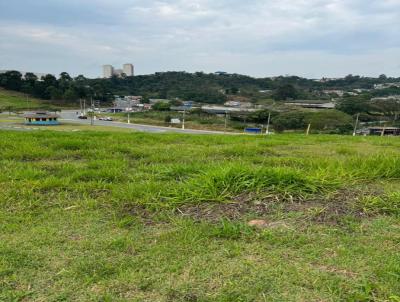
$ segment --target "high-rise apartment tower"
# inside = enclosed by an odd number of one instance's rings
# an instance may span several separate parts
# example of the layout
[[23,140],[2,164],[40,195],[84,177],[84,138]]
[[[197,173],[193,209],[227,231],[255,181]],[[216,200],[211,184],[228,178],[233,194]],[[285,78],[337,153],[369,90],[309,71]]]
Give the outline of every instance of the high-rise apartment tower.
[[128,63],[123,65],[123,69],[113,69],[115,68],[111,65],[103,65],[103,78],[110,78],[113,76],[121,77],[123,73],[124,74],[127,76],[134,76],[134,67],[132,64]]
[[134,66],[131,64],[128,63],[123,65],[123,73],[127,76],[134,76]]
[[114,73],[114,69],[112,65],[103,65],[103,77],[106,78],[110,78],[112,77]]

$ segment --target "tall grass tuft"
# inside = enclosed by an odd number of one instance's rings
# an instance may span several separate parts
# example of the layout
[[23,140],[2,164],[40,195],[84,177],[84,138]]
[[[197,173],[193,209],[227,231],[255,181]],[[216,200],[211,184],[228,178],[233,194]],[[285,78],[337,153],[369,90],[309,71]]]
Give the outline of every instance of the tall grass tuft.
[[209,170],[169,189],[165,194],[161,193],[161,198],[166,201],[173,204],[177,204],[189,202],[194,203],[209,201],[213,201],[222,202],[230,199],[241,193],[267,191],[277,193],[286,193],[296,195],[303,195],[321,192],[330,187],[335,186],[334,182],[328,183],[328,181],[321,182],[319,179],[308,176],[298,170],[288,168],[272,167],[262,167],[244,166],[240,164],[234,164],[228,166],[220,167]]
[[400,216],[400,192],[393,192],[384,196],[368,196],[359,201],[358,205],[365,213],[372,214],[386,214],[391,215]]

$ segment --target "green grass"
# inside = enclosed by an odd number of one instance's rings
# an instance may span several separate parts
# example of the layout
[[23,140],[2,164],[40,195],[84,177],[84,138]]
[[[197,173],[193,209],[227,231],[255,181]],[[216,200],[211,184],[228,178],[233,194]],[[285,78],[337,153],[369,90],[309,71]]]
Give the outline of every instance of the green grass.
[[26,94],[6,90],[2,89],[0,89],[0,109],[4,110],[8,110],[9,106],[10,107],[14,110],[27,109],[25,108],[31,107],[32,109],[41,107],[42,103],[40,100],[32,98],[31,97],[27,98]]
[[0,88],[0,111],[10,111],[8,110],[15,111],[24,110],[47,109],[54,109],[75,106],[76,108],[76,104],[61,104],[55,101],[48,101],[34,98],[23,93],[7,90]]
[[[103,132],[95,131],[65,132],[48,131],[26,132],[0,131],[0,301],[400,301],[400,172],[399,139],[386,137],[305,136],[299,135],[253,136],[224,136]],[[252,219],[263,219],[269,224],[263,229],[252,228],[246,223]]]

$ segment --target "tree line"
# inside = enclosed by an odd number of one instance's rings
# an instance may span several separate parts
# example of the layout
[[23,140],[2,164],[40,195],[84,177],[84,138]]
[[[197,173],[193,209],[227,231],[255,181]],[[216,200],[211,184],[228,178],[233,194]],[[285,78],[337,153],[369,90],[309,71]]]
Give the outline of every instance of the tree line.
[[[187,100],[204,103],[223,104],[227,99],[227,95],[243,95],[252,98],[265,97],[258,92],[263,91],[270,91],[268,97],[278,100],[319,99],[323,97],[322,90],[327,89],[339,89],[372,88],[375,83],[400,82],[400,78],[389,78],[383,75],[377,78],[364,77],[349,75],[342,79],[326,81],[318,81],[295,76],[283,76],[271,78],[255,78],[248,76],[236,74],[208,74],[201,72],[192,73],[182,72],[161,72],[153,74],[130,77],[113,77],[109,79],[89,79],[81,75],[72,78],[67,72],[62,72],[58,77],[48,74],[39,79],[34,73],[27,73],[23,76],[19,71],[8,71],[0,75],[0,87],[29,94],[35,97],[48,100],[62,100],[66,102],[71,102],[83,98],[92,97],[103,102],[111,102],[115,95],[140,95],[145,98],[163,98]],[[385,89],[373,93],[388,94],[396,92],[396,90]]]

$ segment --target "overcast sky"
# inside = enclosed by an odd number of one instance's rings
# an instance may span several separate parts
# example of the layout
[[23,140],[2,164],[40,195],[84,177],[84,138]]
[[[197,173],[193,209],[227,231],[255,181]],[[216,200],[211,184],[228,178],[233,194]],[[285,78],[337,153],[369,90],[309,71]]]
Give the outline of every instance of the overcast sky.
[[135,66],[135,74],[145,74],[168,70],[213,72],[218,70],[261,77],[290,74],[314,78],[343,76],[350,73],[368,76],[376,76],[382,73],[400,77],[400,0],[193,0],[189,1],[179,0],[163,1],[137,0],[0,0],[0,69],[15,69],[24,71],[45,72],[57,74],[65,70],[73,75],[82,74],[89,77],[101,76],[101,65],[112,64],[117,67],[131,61]]

